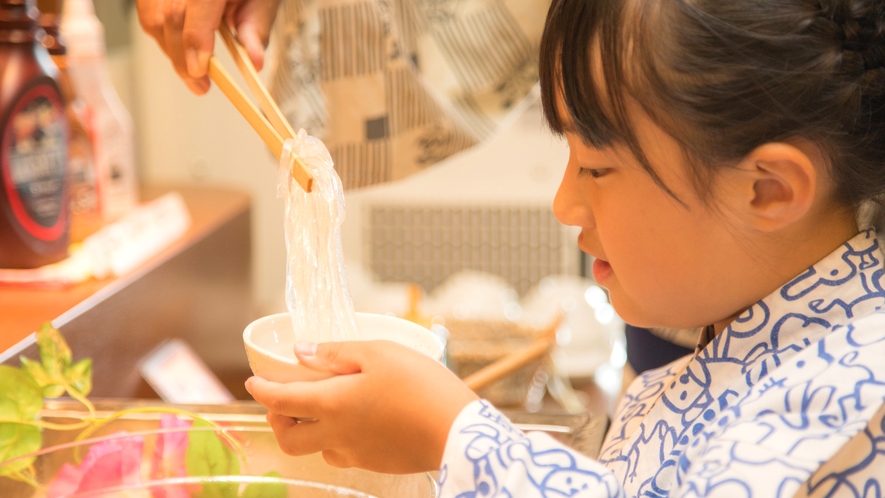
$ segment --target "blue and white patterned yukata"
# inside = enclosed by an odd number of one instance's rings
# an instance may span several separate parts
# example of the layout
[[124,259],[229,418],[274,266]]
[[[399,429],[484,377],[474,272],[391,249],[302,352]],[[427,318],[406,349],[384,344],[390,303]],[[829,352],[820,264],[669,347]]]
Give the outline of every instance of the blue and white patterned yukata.
[[440,473],[441,497],[644,497],[687,496],[758,497],[855,496],[868,498],[885,496],[885,298],[883,256],[872,229],[855,236],[817,264],[751,307],[716,337],[699,345],[696,353],[640,376],[629,388],[617,411],[597,462],[579,454],[541,433],[524,434],[512,427],[507,419],[483,400],[466,406],[451,428]]

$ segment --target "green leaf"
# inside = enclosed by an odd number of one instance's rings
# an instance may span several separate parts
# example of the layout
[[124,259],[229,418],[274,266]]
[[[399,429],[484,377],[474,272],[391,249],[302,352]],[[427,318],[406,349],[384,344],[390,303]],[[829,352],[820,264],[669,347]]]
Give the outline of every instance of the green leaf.
[[42,364],[34,361],[22,356],[20,360],[23,370],[32,376],[39,386],[43,388],[43,395],[46,397],[60,397],[64,392],[64,386],[56,384],[43,367]]
[[[43,395],[42,390],[35,380],[27,373],[21,370],[6,366],[0,366],[0,418],[7,420],[31,421],[35,419],[38,413],[43,406]],[[0,426],[0,462],[4,462],[38,450],[41,445],[41,434],[37,427],[14,422],[2,422]],[[26,467],[30,464],[30,460],[20,462],[14,465],[0,466],[0,475],[5,475]]]
[[[185,464],[188,476],[238,476],[240,472],[239,463],[236,453],[224,443],[215,431],[191,430],[188,434],[188,446],[185,456]],[[237,486],[232,483],[204,483],[201,496],[207,498],[237,498]],[[199,420],[195,420],[192,427],[194,429],[213,427],[210,423]]]
[[20,357],[23,369],[28,372],[43,389],[43,395],[47,397],[59,397],[67,390],[70,395],[78,394],[84,397],[92,390],[92,364],[90,359],[84,359],[71,366],[72,354],[70,348],[59,331],[46,322],[37,332],[37,342],[41,360],[40,364],[25,357]]
[[[286,485],[281,483],[252,483],[247,486],[240,498],[286,498],[288,494]],[[265,477],[281,477],[280,472],[272,471],[262,475]]]
[[[8,461],[39,450],[42,445],[42,437],[39,428],[35,426],[13,423],[0,423],[0,462]],[[30,457],[19,461],[13,464],[6,465],[0,464],[0,476],[5,476],[23,470],[33,463],[36,458]]]
[[47,373],[51,378],[60,379],[63,375],[64,369],[70,365],[72,357],[71,349],[57,329],[56,329],[47,321],[37,332],[37,343],[42,363]]
[[92,388],[92,359],[86,358],[66,368],[64,372],[64,378],[66,379],[69,389],[73,389],[79,394],[84,397],[90,393]]
[[31,376],[19,369],[0,365],[0,417],[8,419],[33,421],[43,406],[43,399],[40,387]]

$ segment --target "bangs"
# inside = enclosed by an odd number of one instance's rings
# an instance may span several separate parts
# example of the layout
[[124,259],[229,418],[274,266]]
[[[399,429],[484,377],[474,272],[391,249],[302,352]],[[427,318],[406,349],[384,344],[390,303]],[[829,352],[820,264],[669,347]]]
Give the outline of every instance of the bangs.
[[[597,148],[603,148],[623,139],[627,131],[618,118],[616,102],[623,100],[618,94],[621,69],[616,62],[620,58],[609,55],[613,49],[616,53],[621,51],[617,27],[624,2],[616,0],[554,0],[549,10],[540,46],[539,73],[543,111],[547,122],[552,131],[560,135],[570,131],[578,134],[584,142]],[[560,98],[568,116],[563,116],[557,102]],[[594,62],[594,48],[598,54],[598,60]],[[602,29],[606,26],[615,25],[615,29]],[[611,115],[604,110],[611,109]]]
[[549,128],[560,136],[567,132],[576,133],[586,145],[599,149],[620,145],[626,146],[654,181],[677,201],[683,204],[661,180],[643,152],[627,109],[628,100],[637,103],[656,122],[660,122],[653,110],[655,80],[660,81],[654,69],[649,21],[654,2],[619,0],[554,0],[548,12],[540,47],[539,73],[543,113]]

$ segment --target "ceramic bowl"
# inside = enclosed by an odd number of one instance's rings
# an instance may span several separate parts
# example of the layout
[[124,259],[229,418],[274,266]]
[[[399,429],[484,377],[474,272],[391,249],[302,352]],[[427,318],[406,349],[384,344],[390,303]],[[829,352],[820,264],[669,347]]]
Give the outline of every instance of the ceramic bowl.
[[[328,378],[334,375],[327,372],[320,372],[300,365],[294,353],[295,337],[292,330],[292,322],[289,313],[281,313],[260,318],[248,325],[244,331],[243,337],[249,363],[254,374],[271,381],[282,383],[301,381],[313,381]],[[441,340],[426,328],[409,321],[392,316],[363,313],[356,313],[356,323],[363,336],[363,340],[389,340],[412,348],[438,361],[442,360],[444,347]]]

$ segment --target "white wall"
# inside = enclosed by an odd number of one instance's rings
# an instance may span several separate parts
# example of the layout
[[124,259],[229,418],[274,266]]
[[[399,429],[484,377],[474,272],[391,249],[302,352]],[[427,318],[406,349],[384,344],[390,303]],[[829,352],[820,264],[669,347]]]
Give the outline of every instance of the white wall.
[[[207,95],[198,97],[190,93],[174,72],[170,63],[152,39],[142,32],[133,12],[131,19],[132,42],[131,59],[133,87],[132,111],[136,121],[140,173],[144,182],[224,186],[242,190],[252,194],[253,256],[253,285],[258,313],[263,313],[283,288],[285,279],[284,266],[285,250],[282,231],[282,203],[276,197],[276,160],[251,128],[221,93],[213,87]],[[219,39],[216,52],[222,62],[233,73],[238,73]],[[246,85],[239,79],[241,87]]]

